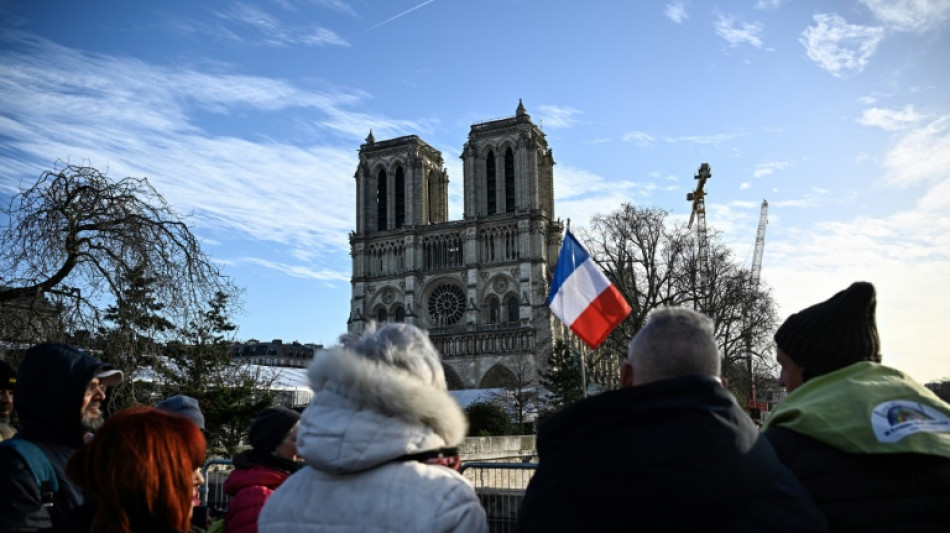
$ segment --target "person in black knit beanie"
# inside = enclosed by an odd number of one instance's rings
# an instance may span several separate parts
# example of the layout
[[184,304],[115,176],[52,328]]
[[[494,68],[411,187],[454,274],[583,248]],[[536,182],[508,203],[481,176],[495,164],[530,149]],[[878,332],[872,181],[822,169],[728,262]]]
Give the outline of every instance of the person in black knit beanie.
[[901,371],[882,365],[881,343],[876,322],[877,293],[871,282],[856,282],[828,299],[789,316],[774,335],[781,372],[778,383],[790,393],[770,414],[762,430],[783,463],[797,476],[826,516],[831,531],[921,532],[950,530],[950,406]]
[[286,407],[279,406],[265,409],[256,416],[249,429],[248,440],[252,447],[234,458],[235,469],[225,482],[224,489],[232,497],[225,519],[225,530],[231,533],[256,533],[258,517],[261,509],[275,489],[302,466],[298,461],[296,442],[297,430],[300,414]]

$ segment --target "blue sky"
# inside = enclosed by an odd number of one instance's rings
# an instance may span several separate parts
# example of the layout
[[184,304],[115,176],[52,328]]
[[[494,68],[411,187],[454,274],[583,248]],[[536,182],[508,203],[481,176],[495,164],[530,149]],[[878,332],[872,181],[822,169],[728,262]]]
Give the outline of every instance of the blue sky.
[[555,156],[556,215],[580,226],[624,201],[671,210],[674,218],[688,217],[694,171],[705,161],[713,168],[707,196],[707,224],[723,233],[740,260],[750,263],[762,199],[770,201],[762,280],[773,288],[783,317],[865,278],[879,287],[878,319],[885,361],[924,381],[950,375],[946,319],[950,306],[950,0],[575,2],[556,0],[269,0],[265,1],[140,2],[68,1],[0,2],[0,194],[6,195],[61,160],[93,165],[113,177],[145,176],[183,213],[208,250],[246,294],[238,337],[331,344],[345,331],[350,289],[348,233],[354,229],[356,151],[371,127],[377,139],[415,133],[444,153],[450,176],[450,219],[461,218],[461,150],[472,122],[513,115],[519,99],[545,131]]

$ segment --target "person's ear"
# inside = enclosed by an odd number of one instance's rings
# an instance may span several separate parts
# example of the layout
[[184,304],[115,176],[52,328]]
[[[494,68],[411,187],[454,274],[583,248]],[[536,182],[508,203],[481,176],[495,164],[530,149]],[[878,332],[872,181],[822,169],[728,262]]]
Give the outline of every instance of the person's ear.
[[621,387],[629,387],[633,386],[634,382],[634,371],[632,365],[628,361],[624,361],[620,369],[620,383]]

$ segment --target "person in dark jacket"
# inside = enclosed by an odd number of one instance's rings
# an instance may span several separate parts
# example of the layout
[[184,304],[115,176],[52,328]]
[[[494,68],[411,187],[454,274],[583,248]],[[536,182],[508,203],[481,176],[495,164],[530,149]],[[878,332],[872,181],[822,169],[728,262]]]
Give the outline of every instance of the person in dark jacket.
[[11,422],[14,405],[13,402],[13,392],[16,382],[16,372],[7,362],[0,360],[0,441],[13,437],[16,431]]
[[265,409],[257,415],[249,429],[248,438],[252,448],[236,456],[234,460],[235,469],[225,481],[224,490],[232,497],[225,519],[225,529],[231,533],[258,533],[257,523],[260,512],[270,495],[293,473],[299,469],[296,440],[300,414],[285,407],[279,406]]
[[950,406],[902,372],[883,365],[876,322],[876,293],[872,284],[858,281],[829,299],[790,316],[775,333],[778,361],[782,368],[779,382],[790,393],[769,416],[763,430],[780,458],[803,483],[827,518],[831,531],[922,532],[950,531]]
[[621,388],[574,403],[541,425],[537,441],[540,464],[526,491],[518,518],[520,532],[599,531],[701,531],[706,532],[761,531],[787,532],[826,531],[824,519],[793,475],[779,463],[767,441],[760,438],[756,427],[719,380],[720,362],[711,319],[685,308],[665,308],[654,311],[629,345],[627,359],[621,370]]
[[62,344],[39,344],[29,349],[19,369],[14,395],[21,427],[15,438],[25,440],[37,446],[55,471],[58,484],[51,506],[44,504],[37,482],[27,463],[17,451],[11,448],[0,447],[0,523],[5,531],[27,532],[42,531],[70,532],[76,528],[71,514],[82,502],[81,491],[64,473],[67,461],[83,444],[85,438],[99,427],[103,421],[100,404],[105,398],[105,388],[120,383],[123,373],[82,351]]

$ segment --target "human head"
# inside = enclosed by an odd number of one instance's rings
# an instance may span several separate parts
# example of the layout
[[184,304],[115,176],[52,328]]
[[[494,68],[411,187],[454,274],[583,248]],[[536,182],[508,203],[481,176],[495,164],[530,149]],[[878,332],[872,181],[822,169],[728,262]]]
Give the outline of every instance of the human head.
[[33,346],[27,351],[18,371],[17,382],[14,393],[21,430],[40,439],[76,446],[82,444],[83,437],[91,428],[101,423],[100,403],[106,396],[103,388],[118,384],[123,376],[121,372],[82,351],[67,345],[43,343]]
[[[775,333],[774,339],[780,352],[779,359],[787,359],[801,369],[802,382],[817,376],[823,375],[861,361],[881,362],[880,342],[875,321],[876,297],[874,286],[867,282],[857,282],[825,301],[811,306],[788,317]],[[786,384],[786,389],[790,391],[795,389]]]
[[356,355],[384,364],[402,369],[423,382],[441,389],[446,389],[444,373],[439,355],[426,332],[412,325],[403,323],[387,323],[381,326],[371,321],[361,335],[344,335],[339,339],[343,347]]
[[202,466],[206,449],[205,440],[200,429],[189,419],[149,407],[137,407],[120,411],[105,422],[92,441],[73,455],[67,466],[67,475],[80,486],[86,499],[96,505],[90,531],[123,531],[118,525],[123,524],[127,531],[137,531],[141,528],[162,524],[168,530],[189,531],[193,499],[196,489],[195,471]]
[[4,361],[0,360],[0,421],[9,421],[13,410],[13,391],[16,384],[16,373],[12,367]]
[[204,416],[200,408],[198,400],[192,397],[184,395],[176,395],[168,398],[157,404],[155,407],[163,411],[186,417],[196,424],[201,430],[205,430],[205,421]]
[[[296,434],[295,430],[300,418],[300,414],[288,408],[281,406],[265,408],[256,416],[249,429],[248,438],[251,445],[256,451],[264,453],[272,453],[289,460],[296,460],[297,453],[295,440]],[[294,437],[293,441],[289,443],[288,438],[292,432]]]
[[634,386],[671,378],[696,374],[716,377],[720,375],[720,360],[714,334],[714,323],[710,318],[686,308],[666,307],[651,312],[645,325],[633,338],[628,347],[627,359],[621,369],[621,386]]

